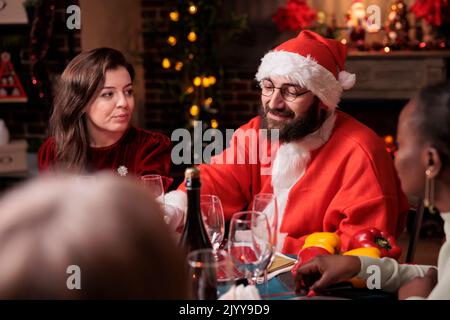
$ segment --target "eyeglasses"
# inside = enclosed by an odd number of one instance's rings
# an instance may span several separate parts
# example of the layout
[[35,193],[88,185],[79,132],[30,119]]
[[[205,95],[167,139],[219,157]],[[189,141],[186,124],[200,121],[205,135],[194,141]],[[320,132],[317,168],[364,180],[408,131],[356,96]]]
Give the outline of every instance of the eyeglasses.
[[259,86],[261,90],[261,94],[264,96],[268,97],[272,96],[275,90],[275,89],[279,89],[282,97],[285,101],[291,102],[295,100],[296,98],[305,94],[309,92],[309,90],[300,93],[298,92],[299,86],[297,86],[289,84],[284,84],[280,87],[275,87],[275,86],[271,80],[267,79],[264,79],[259,82]]

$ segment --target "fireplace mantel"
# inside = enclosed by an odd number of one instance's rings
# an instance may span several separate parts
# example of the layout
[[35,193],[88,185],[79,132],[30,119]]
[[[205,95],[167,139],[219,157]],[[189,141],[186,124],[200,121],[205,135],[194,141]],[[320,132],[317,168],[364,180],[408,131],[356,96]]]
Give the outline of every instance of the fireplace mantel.
[[388,53],[356,52],[350,52],[347,59],[346,70],[352,73],[355,73],[357,78],[355,86],[350,90],[344,93],[343,99],[409,99],[423,86],[446,80],[447,74],[447,65],[450,58],[450,50],[448,51],[395,51]]

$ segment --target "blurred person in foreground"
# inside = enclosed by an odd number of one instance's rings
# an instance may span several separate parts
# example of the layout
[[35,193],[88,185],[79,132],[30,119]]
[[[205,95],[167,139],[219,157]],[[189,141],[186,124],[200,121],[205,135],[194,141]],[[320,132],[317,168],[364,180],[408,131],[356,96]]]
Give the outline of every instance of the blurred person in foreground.
[[[184,299],[190,296],[186,273],[182,267],[185,263],[183,254],[171,237],[160,208],[140,185],[131,179],[114,176],[110,173],[100,173],[87,179],[70,175],[44,175],[5,194],[0,201],[0,299]],[[77,283],[75,268],[79,268],[79,289],[70,289]]]

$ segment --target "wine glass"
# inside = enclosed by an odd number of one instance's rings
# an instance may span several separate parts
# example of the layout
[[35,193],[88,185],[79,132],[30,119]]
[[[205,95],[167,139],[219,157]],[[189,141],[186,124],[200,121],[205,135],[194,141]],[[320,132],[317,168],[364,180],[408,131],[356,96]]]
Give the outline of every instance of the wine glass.
[[[274,194],[268,193],[260,193],[255,196],[253,202],[253,211],[256,211],[265,213],[268,219],[271,231],[271,243],[273,247],[273,251],[274,253],[271,258],[269,265],[272,263],[275,256],[275,252],[277,251],[278,237],[279,217],[277,200]],[[268,272],[266,268],[263,277],[264,287],[267,294],[268,288]]]
[[[154,174],[147,174],[149,175],[144,175],[140,177],[140,179],[143,185],[148,191],[151,197],[155,199],[158,204],[164,209],[165,204],[164,199],[164,189],[163,185],[162,178],[160,175]],[[166,217],[166,215],[164,215],[164,221],[168,224],[170,221],[169,217]],[[166,211],[165,209],[164,212]]]
[[147,174],[149,175],[144,175],[140,177],[141,180],[145,188],[149,190],[150,195],[155,198],[158,203],[163,204],[164,204],[164,189],[162,181],[162,177],[160,175],[152,174]]
[[253,211],[245,211],[234,214],[231,220],[229,233],[228,246],[229,253],[234,264],[241,273],[245,274],[249,284],[256,284],[256,280],[266,269],[270,263],[273,252],[273,247],[271,243],[271,232],[267,217],[264,213]]
[[217,250],[220,246],[224,238],[225,229],[224,222],[224,215],[222,205],[220,200],[217,196],[213,195],[201,195],[200,200],[200,206],[202,214],[203,219],[213,248]]
[[232,263],[228,254],[228,252],[222,249],[217,250],[211,249],[199,249],[189,253],[187,257],[187,262],[189,266],[189,276],[191,280],[192,287],[194,298],[200,300],[215,300],[230,289],[234,282],[232,267]]
[[271,242],[274,248],[274,251],[276,251],[278,239],[278,226],[279,220],[278,222],[279,217],[277,200],[274,194],[267,193],[260,193],[255,196],[253,202],[253,206],[252,210],[264,213],[267,217],[271,230]]

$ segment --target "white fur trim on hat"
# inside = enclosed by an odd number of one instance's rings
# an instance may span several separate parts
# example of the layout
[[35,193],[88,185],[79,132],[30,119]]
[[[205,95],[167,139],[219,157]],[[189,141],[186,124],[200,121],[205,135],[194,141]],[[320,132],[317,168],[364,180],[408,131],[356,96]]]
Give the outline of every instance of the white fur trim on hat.
[[340,83],[331,72],[317,62],[309,55],[305,57],[295,53],[284,51],[269,51],[261,60],[261,64],[256,75],[257,81],[274,76],[280,76],[285,77],[291,82],[306,88],[312,92],[328,107],[333,111],[338,105],[343,89]]
[[338,76],[339,80],[340,83],[343,89],[346,90],[350,89],[355,85],[356,79],[356,75],[354,74],[352,74],[346,71],[341,71]]

